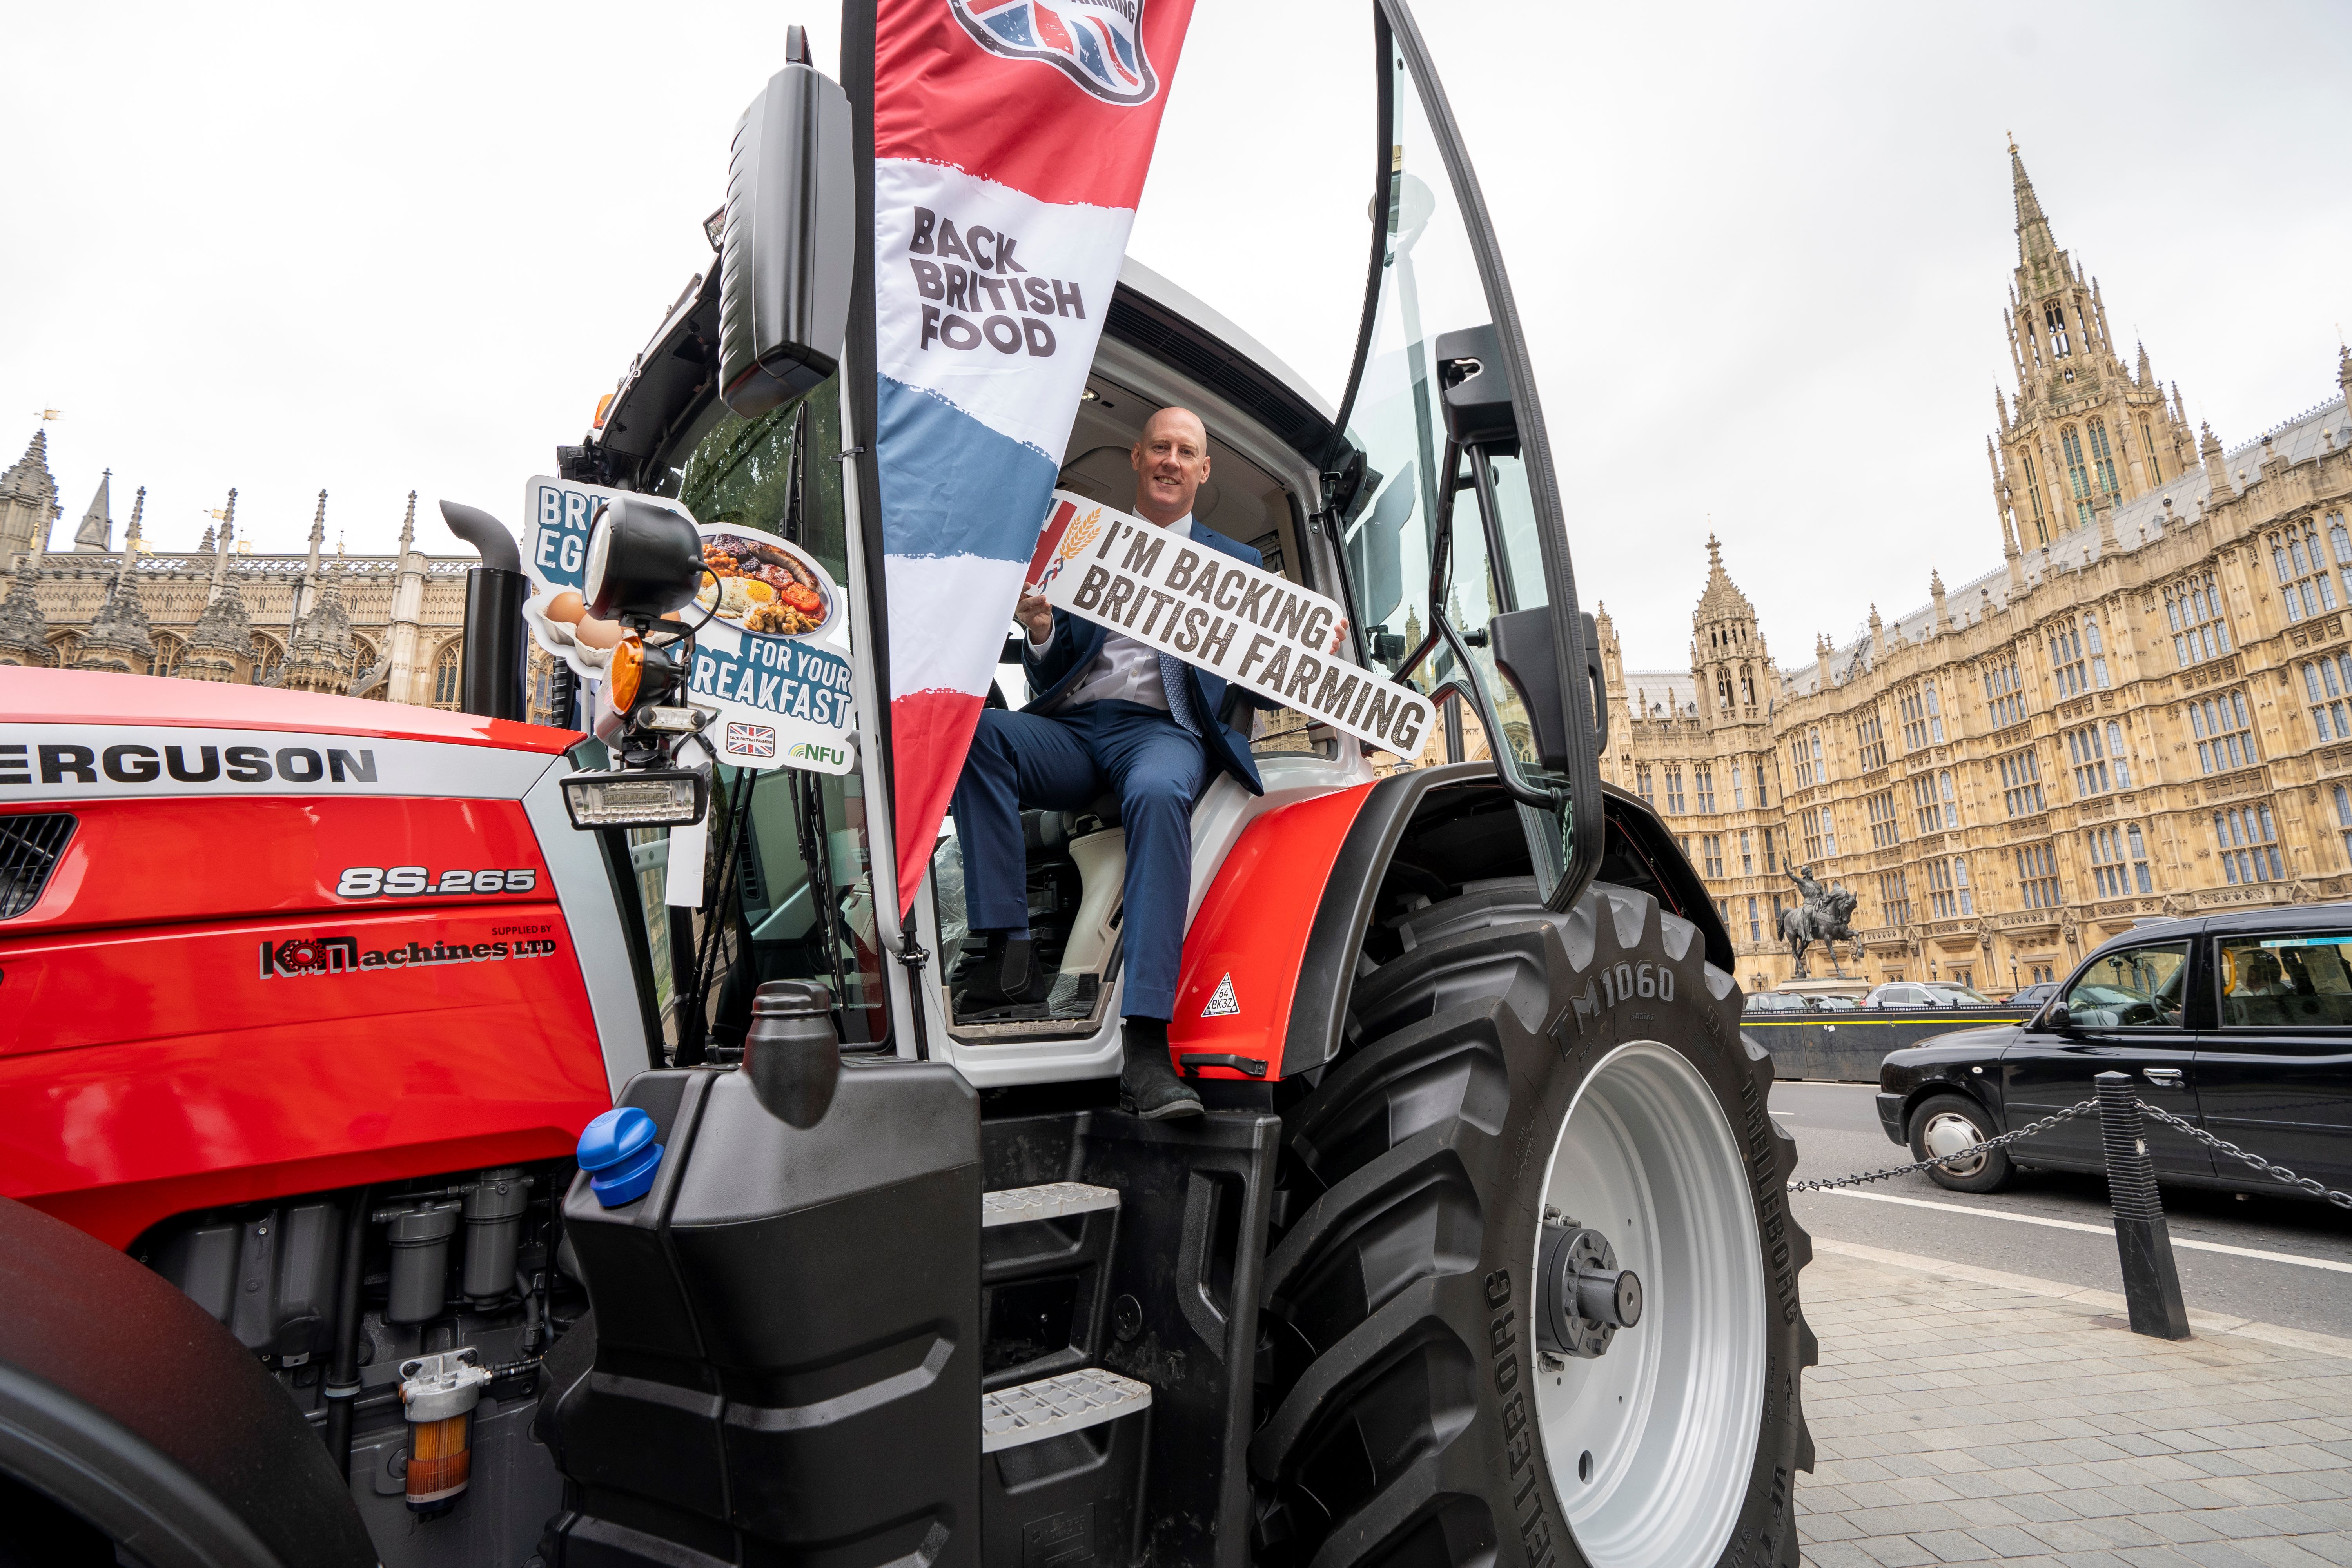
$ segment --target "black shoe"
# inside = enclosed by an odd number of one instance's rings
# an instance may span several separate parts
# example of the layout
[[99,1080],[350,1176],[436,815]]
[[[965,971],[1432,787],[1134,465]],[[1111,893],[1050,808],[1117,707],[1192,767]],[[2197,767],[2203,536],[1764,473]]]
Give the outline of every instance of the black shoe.
[[981,953],[969,953],[959,966],[957,1012],[966,1015],[1045,1002],[1051,994],[1052,984],[1038,960],[1034,941],[1029,938],[1010,938],[1002,932],[991,932]]
[[1119,1108],[1149,1121],[1202,1116],[1204,1108],[1197,1092],[1178,1078],[1170,1061],[1165,1020],[1128,1018],[1123,1028],[1123,1058],[1119,1081]]

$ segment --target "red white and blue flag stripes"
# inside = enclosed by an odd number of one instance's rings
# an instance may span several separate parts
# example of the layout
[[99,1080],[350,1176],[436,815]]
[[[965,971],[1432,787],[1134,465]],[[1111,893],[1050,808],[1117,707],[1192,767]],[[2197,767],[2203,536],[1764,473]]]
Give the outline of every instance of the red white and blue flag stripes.
[[879,0],[876,38],[875,269],[877,389],[877,457],[887,573],[899,907],[910,907],[968,747],[1042,523],[1117,278],[1192,0]]

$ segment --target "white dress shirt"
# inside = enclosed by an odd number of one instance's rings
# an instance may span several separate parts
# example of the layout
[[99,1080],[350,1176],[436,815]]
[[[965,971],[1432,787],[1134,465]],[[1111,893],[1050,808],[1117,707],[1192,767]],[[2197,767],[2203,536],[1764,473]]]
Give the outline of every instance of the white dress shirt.
[[[1055,706],[1053,711],[1064,711],[1104,700],[1121,700],[1166,711],[1169,706],[1156,648],[1115,630],[1108,630],[1101,651]],[[1181,538],[1190,538],[1191,517],[1189,513],[1166,527]],[[1041,652],[1051,640],[1051,631],[1044,641],[1031,637],[1029,647]]]

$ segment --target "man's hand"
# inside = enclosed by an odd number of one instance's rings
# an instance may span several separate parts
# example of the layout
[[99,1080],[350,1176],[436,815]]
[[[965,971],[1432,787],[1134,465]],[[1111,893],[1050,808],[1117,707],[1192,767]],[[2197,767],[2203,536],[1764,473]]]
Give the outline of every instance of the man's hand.
[[1052,632],[1052,606],[1043,595],[1024,595],[1016,603],[1014,618],[1026,628],[1032,646],[1040,646],[1049,639]]

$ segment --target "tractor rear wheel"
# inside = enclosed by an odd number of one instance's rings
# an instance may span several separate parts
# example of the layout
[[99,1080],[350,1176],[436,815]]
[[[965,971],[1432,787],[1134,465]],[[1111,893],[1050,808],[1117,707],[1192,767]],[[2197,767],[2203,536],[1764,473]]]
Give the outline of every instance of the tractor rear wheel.
[[1767,1113],[1770,1060],[1741,1039],[1736,984],[1706,962],[1697,931],[1640,892],[1598,884],[1565,916],[1546,910],[1526,885],[1457,898],[1418,910],[1402,930],[1406,952],[1358,981],[1349,1004],[1351,1047],[1287,1116],[1276,1213],[1283,1226],[1266,1266],[1259,1428],[1250,1448],[1261,1564],[1440,1568],[1481,1562],[1648,1568],[1797,1563],[1792,1473],[1812,1464],[1798,1384],[1815,1350],[1798,1302],[1797,1278],[1811,1249],[1784,1202],[1795,1147]]

